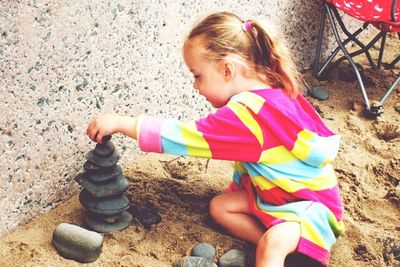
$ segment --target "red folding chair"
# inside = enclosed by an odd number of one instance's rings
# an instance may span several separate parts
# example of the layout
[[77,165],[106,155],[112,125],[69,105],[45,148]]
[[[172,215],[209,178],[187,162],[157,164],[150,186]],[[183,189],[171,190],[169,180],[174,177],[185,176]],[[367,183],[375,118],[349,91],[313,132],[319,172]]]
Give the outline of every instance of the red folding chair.
[[[323,10],[321,18],[319,35],[316,52],[316,57],[313,66],[313,74],[317,79],[321,79],[343,60],[347,59],[355,73],[365,106],[365,114],[370,117],[376,117],[383,112],[383,105],[388,97],[400,82],[400,72],[391,85],[386,91],[378,103],[370,104],[360,70],[352,58],[364,53],[373,69],[381,66],[387,35],[388,32],[396,32],[400,40],[400,1],[396,0],[323,0]],[[321,49],[325,26],[326,19],[327,17],[338,45],[331,53],[320,68]],[[351,34],[347,29],[338,11],[339,10],[356,19],[364,22],[362,26]],[[367,29],[370,24],[380,31],[366,46],[357,38],[360,33]],[[377,63],[375,63],[369,51],[381,39],[380,51],[378,56]],[[395,68],[395,66],[400,60],[400,54],[387,65],[388,68]],[[356,44],[359,49],[350,53],[345,46],[351,43]],[[342,40],[339,34],[337,24],[339,26],[346,39]],[[336,56],[341,50],[344,55],[338,59],[334,60]]]

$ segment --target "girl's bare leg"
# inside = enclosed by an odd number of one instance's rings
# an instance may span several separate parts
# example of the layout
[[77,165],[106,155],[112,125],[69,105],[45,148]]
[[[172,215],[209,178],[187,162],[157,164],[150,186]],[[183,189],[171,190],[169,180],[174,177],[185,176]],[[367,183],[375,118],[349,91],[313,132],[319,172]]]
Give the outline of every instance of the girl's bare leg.
[[257,244],[256,255],[256,267],[283,267],[285,260],[286,256],[291,253],[296,251],[297,247],[300,237],[300,224],[296,222],[284,222],[276,225],[270,228],[259,240]]
[[247,191],[238,191],[219,195],[213,198],[210,204],[210,213],[213,219],[233,235],[239,238],[253,243],[257,245],[256,254],[256,267],[283,267],[286,256],[296,250],[300,237],[300,225],[296,222],[287,222],[281,223],[272,227],[266,231],[266,228],[259,223],[251,212],[248,202]]
[[258,240],[262,237],[266,230],[266,228],[259,223],[252,214],[251,214],[246,191],[239,191],[237,192],[232,192],[219,195],[213,198],[210,203],[210,214],[214,221],[222,226],[233,235],[243,240],[249,241],[254,244],[257,244]]

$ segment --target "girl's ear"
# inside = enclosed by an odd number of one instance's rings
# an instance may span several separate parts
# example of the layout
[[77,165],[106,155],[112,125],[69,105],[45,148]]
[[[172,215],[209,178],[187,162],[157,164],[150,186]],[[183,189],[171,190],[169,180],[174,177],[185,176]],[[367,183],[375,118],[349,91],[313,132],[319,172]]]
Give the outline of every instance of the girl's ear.
[[233,63],[234,62],[229,61],[225,61],[224,64],[224,76],[226,81],[228,81],[232,79],[235,73],[235,67]]

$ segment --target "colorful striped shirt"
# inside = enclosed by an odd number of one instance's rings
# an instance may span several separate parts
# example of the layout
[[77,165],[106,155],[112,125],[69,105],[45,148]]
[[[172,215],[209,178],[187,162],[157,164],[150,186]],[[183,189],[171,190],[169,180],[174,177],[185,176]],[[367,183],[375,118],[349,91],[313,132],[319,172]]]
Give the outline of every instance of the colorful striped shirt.
[[340,140],[340,136],[334,134],[326,125],[312,106],[303,96],[299,95],[295,99],[291,98],[281,89],[266,89],[243,92],[231,98],[228,104],[208,116],[189,123],[184,123],[177,120],[146,116],[139,117],[138,134],[139,146],[143,151],[202,157],[235,161],[233,182],[227,191],[246,190],[249,194],[249,199],[253,213],[267,228],[285,221],[298,221],[302,228],[298,252],[305,254],[324,264],[328,263],[330,249],[344,229],[342,221],[343,205],[332,163],[338,152]]

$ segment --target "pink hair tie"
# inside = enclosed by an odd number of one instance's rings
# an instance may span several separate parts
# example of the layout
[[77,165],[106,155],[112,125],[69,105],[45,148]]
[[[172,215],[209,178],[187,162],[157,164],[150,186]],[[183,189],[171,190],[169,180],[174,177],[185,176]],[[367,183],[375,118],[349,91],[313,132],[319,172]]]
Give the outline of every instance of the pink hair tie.
[[249,21],[245,21],[242,25],[242,27],[243,31],[247,32],[247,31],[251,30],[252,26],[251,21],[247,20]]

